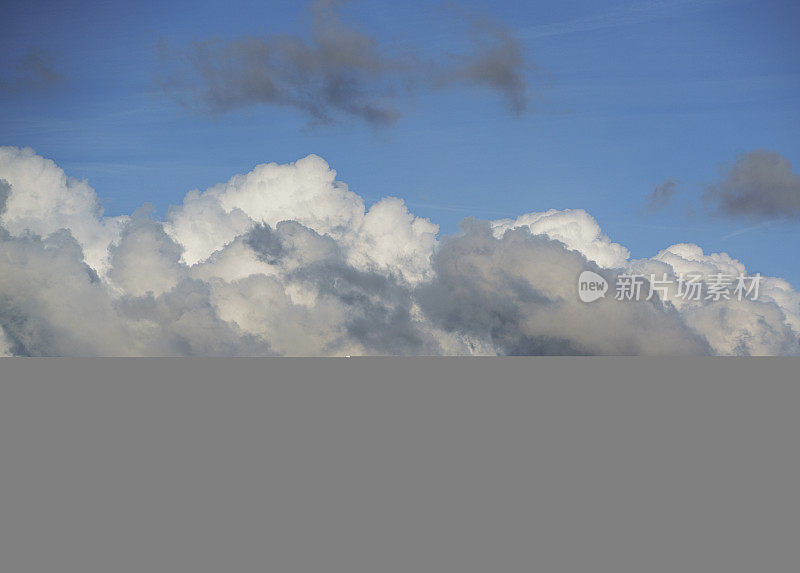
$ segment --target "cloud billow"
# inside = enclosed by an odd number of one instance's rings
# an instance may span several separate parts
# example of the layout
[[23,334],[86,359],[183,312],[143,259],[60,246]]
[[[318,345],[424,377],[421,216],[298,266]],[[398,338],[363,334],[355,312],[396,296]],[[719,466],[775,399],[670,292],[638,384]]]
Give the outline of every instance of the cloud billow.
[[311,40],[289,35],[269,37],[241,37],[228,40],[213,38],[195,41],[184,49],[175,49],[163,42],[159,45],[160,61],[158,80],[167,90],[188,105],[216,114],[250,106],[265,105],[297,109],[306,115],[312,125],[330,124],[347,117],[359,119],[376,126],[392,125],[402,116],[396,102],[402,95],[455,86],[481,86],[501,94],[511,112],[518,114],[525,111],[528,101],[527,64],[520,44],[508,30],[483,18],[471,18],[470,51],[438,60],[421,57],[417,48],[396,52],[383,45],[374,37],[348,26],[339,19],[338,9],[342,2],[334,0],[318,0],[310,4]]
[[161,220],[152,220],[138,212],[132,216],[104,217],[94,190],[85,182],[67,176],[55,163],[28,149],[0,146],[0,355],[88,356],[103,355],[498,355],[541,354],[800,354],[800,295],[785,280],[765,276],[760,299],[663,303],[657,299],[627,304],[605,298],[587,305],[578,299],[574,284],[581,271],[590,269],[611,280],[622,272],[676,276],[682,272],[744,274],[744,266],[724,253],[705,254],[696,244],[671,245],[650,259],[630,259],[629,250],[607,238],[591,215],[581,210],[551,210],[498,221],[465,220],[459,233],[440,238],[436,224],[411,214],[401,199],[388,197],[367,208],[321,157],[311,155],[289,164],[264,164],[203,191],[192,191]]

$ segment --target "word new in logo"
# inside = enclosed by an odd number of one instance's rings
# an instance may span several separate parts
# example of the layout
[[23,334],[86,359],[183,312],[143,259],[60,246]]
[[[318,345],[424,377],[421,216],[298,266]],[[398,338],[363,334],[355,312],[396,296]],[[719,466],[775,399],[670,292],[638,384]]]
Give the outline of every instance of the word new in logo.
[[592,302],[600,298],[604,297],[608,289],[608,282],[601,276],[594,272],[586,270],[581,273],[578,280],[578,289],[580,300],[587,303]]

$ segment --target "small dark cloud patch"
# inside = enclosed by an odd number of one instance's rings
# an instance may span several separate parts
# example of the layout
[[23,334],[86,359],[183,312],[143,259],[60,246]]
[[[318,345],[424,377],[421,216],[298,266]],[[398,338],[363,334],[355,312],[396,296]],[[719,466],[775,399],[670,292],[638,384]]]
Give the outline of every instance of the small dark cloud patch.
[[656,212],[666,207],[670,202],[677,191],[677,183],[674,179],[669,179],[655,186],[653,190],[648,197],[645,210],[649,212]]
[[6,205],[8,198],[10,195],[11,187],[9,183],[4,179],[0,179],[0,215],[2,215],[5,210]]
[[270,226],[266,224],[258,224],[246,234],[244,241],[255,252],[258,259],[269,264],[275,264],[280,258],[283,252],[283,247],[280,238],[276,232],[272,230]]
[[453,67],[446,67],[438,69],[439,84],[444,87],[454,84],[460,84],[466,86],[484,86],[502,95],[510,111],[517,115],[524,113],[528,107],[528,83],[524,73],[528,66],[521,44],[507,28],[498,24],[487,17],[474,17],[469,20],[472,51],[469,55],[455,57]]
[[44,91],[48,90],[63,82],[64,77],[56,68],[52,58],[41,50],[30,48],[18,59],[6,77],[0,76],[0,92],[15,94],[20,94]]
[[463,54],[450,54],[437,60],[420,56],[418,48],[411,47],[401,51],[382,45],[378,38],[344,23],[338,15],[342,0],[317,0],[310,4],[311,27],[309,39],[288,35],[269,37],[246,36],[232,39],[209,38],[196,41],[185,48],[174,48],[163,42],[159,46],[158,78],[163,87],[183,103],[213,114],[259,105],[293,108],[305,113],[311,125],[328,125],[345,118],[355,118],[375,126],[391,126],[402,116],[397,101],[400,97],[421,91],[461,86],[485,87],[502,96],[511,112],[519,114],[526,110],[528,101],[527,63],[521,46],[508,29],[485,18],[470,18],[469,49]]
[[800,175],[794,172],[791,161],[779,153],[769,150],[755,150],[738,156],[733,163],[722,168],[720,181],[707,185],[703,197],[706,203],[719,215],[734,218],[745,218],[757,220],[770,219],[787,219],[800,220]]

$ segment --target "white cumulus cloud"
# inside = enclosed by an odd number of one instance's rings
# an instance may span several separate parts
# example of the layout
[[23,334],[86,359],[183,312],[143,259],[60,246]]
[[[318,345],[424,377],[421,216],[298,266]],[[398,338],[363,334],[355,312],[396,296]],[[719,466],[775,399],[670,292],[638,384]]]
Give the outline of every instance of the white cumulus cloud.
[[706,253],[695,244],[669,246],[650,259],[630,259],[629,251],[606,236],[595,220],[583,210],[551,210],[498,221],[465,220],[459,233],[440,238],[435,223],[411,214],[402,199],[387,197],[367,208],[322,158],[312,155],[289,164],[264,164],[204,191],[193,190],[159,222],[140,212],[131,217],[104,217],[94,190],[29,149],[0,147],[0,355],[134,355],[583,354],[800,354],[800,295],[783,279],[764,276],[759,300],[687,301],[675,296],[620,303],[611,294],[588,305],[578,299],[575,281],[582,270],[594,270],[612,283],[621,273],[676,277],[689,273],[739,275],[748,269],[725,253]]
[[62,229],[69,229],[72,235],[81,244],[86,262],[96,269],[106,269],[108,246],[115,241],[128,217],[102,218],[102,209],[94,191],[86,182],[68,176],[53,161],[36,155],[32,149],[0,146],[0,179],[4,179],[12,188],[6,200],[5,210],[0,216],[0,224],[12,234],[18,235],[29,231],[44,236]]
[[610,240],[603,232],[595,220],[583,209],[574,210],[568,209],[561,211],[552,209],[545,212],[524,214],[514,220],[508,219],[493,221],[492,226],[495,236],[499,238],[508,230],[523,227],[528,228],[532,234],[544,235],[551,239],[562,242],[568,248],[579,252],[602,267],[611,268],[624,266],[630,255],[628,249]]

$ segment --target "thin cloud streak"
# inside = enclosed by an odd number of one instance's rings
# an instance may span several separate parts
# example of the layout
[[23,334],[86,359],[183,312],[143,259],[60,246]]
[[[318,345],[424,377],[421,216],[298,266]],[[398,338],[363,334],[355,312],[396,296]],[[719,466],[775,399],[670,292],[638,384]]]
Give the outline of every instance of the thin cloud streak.
[[644,23],[701,11],[736,2],[738,0],[654,0],[649,2],[617,6],[605,12],[569,21],[548,24],[531,27],[521,31],[520,36],[522,40],[530,40],[620,27]]
[[762,224],[746,227],[730,233],[723,236],[720,240],[726,240],[735,237],[743,235],[759,229],[771,227],[780,221],[769,221]]

